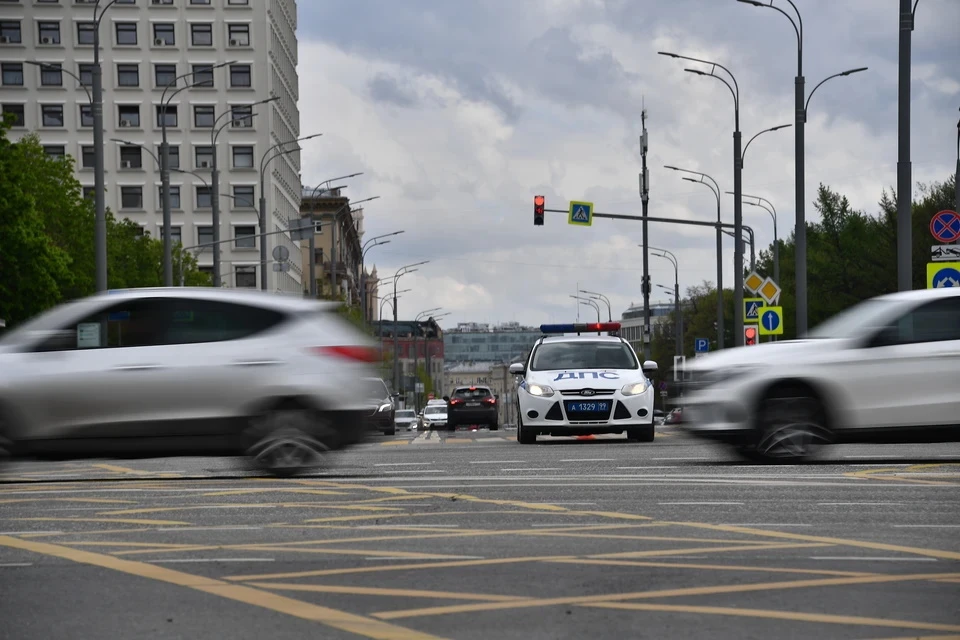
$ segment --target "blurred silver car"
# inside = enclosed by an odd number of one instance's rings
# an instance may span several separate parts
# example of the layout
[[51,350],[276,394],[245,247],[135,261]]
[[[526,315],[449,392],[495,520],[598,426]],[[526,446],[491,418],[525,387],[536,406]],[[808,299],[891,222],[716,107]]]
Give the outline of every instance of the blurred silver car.
[[5,334],[0,341],[0,451],[10,455],[57,455],[71,457],[111,455],[246,453],[261,466],[280,474],[318,465],[322,453],[359,442],[369,429],[363,379],[373,375],[372,363],[379,357],[370,340],[337,313],[335,304],[270,293],[204,288],[160,288],[113,291],[59,306]]

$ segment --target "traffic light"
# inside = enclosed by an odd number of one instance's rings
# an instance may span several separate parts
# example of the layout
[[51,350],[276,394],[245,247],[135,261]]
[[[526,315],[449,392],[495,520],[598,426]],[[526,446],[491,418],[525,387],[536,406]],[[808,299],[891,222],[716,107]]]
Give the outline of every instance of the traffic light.
[[545,197],[541,195],[536,195],[534,198],[534,226],[544,226],[545,201]]
[[753,346],[758,344],[758,328],[754,325],[745,325],[743,329],[744,333],[744,346]]

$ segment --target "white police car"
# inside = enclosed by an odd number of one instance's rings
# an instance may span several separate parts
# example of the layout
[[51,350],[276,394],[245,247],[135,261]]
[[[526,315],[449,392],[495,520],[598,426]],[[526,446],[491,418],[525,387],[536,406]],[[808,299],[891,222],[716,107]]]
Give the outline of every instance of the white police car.
[[654,441],[654,389],[650,378],[659,369],[655,361],[647,361],[642,364],[630,344],[616,335],[621,324],[613,322],[543,325],[539,328],[545,335],[537,340],[527,361],[510,365],[509,372],[523,377],[517,389],[519,423],[516,437],[521,444],[533,444],[538,435],[568,436],[594,434],[625,433],[629,440],[647,442]]

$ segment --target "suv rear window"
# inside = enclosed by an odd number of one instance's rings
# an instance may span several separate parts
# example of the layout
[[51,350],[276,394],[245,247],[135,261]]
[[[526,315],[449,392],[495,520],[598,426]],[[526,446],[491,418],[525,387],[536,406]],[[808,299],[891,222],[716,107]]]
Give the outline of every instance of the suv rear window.
[[482,387],[477,387],[473,389],[467,388],[462,388],[455,390],[454,397],[466,399],[483,399],[492,395],[490,389]]

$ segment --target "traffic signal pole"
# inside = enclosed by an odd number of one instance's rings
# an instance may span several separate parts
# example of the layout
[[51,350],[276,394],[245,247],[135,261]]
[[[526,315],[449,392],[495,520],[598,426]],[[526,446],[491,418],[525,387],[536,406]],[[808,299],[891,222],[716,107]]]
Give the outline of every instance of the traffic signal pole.
[[644,108],[641,113],[642,131],[640,141],[642,161],[640,180],[640,187],[642,207],[642,233],[644,241],[642,248],[642,292],[644,304],[643,344],[645,360],[650,360],[652,343],[650,302],[651,286],[649,271],[648,229],[649,177],[647,166],[647,132],[645,126],[646,112]]

